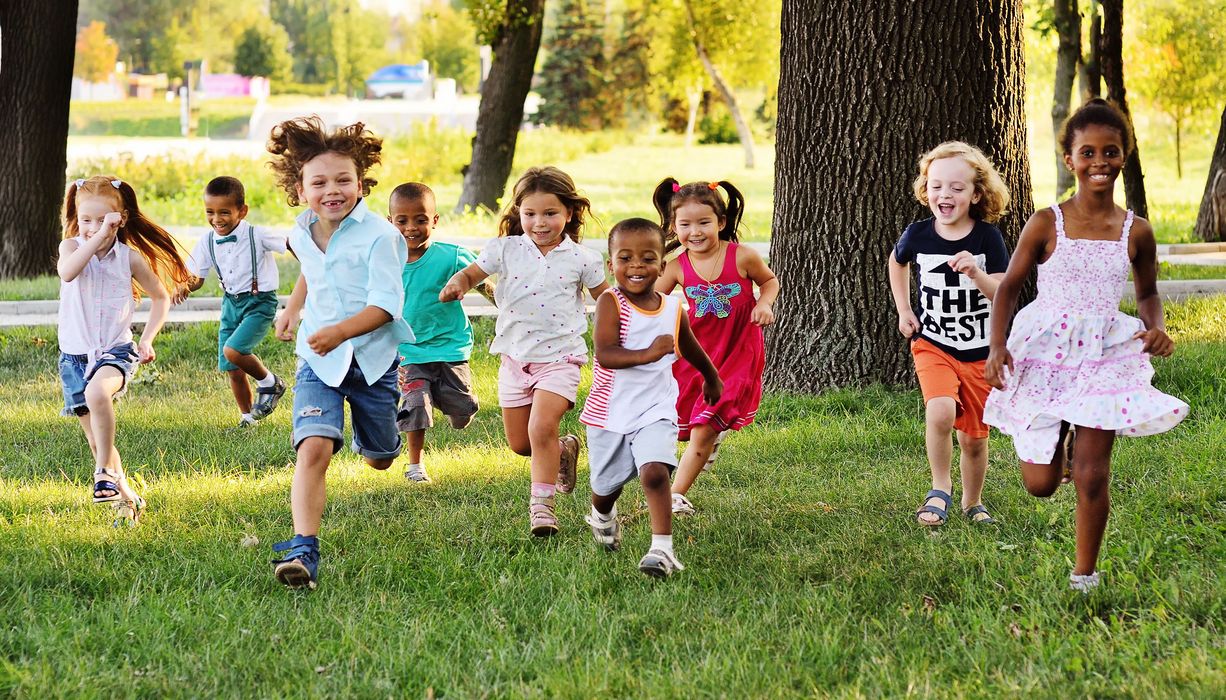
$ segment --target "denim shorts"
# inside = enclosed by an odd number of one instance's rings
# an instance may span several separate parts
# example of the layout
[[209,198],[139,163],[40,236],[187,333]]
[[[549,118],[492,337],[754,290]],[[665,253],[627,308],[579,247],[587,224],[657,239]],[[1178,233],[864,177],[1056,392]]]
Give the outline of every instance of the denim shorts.
[[343,445],[344,403],[348,400],[353,426],[352,450],[370,459],[388,459],[398,456],[402,448],[401,436],[397,428],[397,366],[395,361],[374,384],[369,384],[355,361],[338,387],[331,387],[318,378],[307,362],[300,360],[294,388],[292,441],[295,449],[308,437],[324,437],[333,440],[333,453],[339,452]]
[[123,384],[112,398],[117,400],[125,393],[138,361],[135,344],[126,343],[99,353],[96,363],[90,369],[88,355],[73,355],[61,353],[58,366],[61,381],[64,405],[60,415],[67,416],[83,416],[89,413],[85,396],[86,387],[98,369],[104,366],[111,366],[119,369],[123,376]]

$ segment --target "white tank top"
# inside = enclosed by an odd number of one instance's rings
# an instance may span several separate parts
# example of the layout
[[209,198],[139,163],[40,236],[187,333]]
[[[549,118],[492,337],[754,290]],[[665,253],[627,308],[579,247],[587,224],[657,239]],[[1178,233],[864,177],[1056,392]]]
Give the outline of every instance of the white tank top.
[[[88,355],[91,365],[98,353],[132,341],[131,323],[134,307],[130,254],[130,248],[117,240],[110,251],[100,259],[96,255],[91,257],[81,273],[71,282],[61,282],[58,316],[58,334],[60,351],[68,355]],[[85,239],[79,236],[75,240],[81,245],[85,245]]]
[[672,373],[672,366],[677,357],[675,344],[683,311],[679,298],[661,294],[661,306],[654,312],[645,311],[632,304],[617,288],[611,288],[608,293],[612,294],[619,312],[620,346],[630,350],[646,349],[659,335],[673,335],[675,351],[652,363],[623,369],[608,369],[595,362],[592,386],[579,419],[586,425],[626,435],[659,420],[677,423],[678,385]]

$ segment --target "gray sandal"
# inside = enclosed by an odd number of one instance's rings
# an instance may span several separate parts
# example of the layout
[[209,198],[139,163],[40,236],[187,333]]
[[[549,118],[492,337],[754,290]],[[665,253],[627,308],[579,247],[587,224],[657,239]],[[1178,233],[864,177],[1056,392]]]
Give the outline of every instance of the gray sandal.
[[[918,524],[930,527],[937,527],[946,523],[948,519],[947,509],[948,511],[951,501],[951,494],[937,489],[931,489],[924,498],[925,505],[922,505],[916,512],[916,520]],[[935,522],[929,522],[919,518],[921,513],[930,513],[935,514],[939,519]],[[927,505],[926,502],[933,498],[938,498],[943,501],[945,505],[944,509],[934,505]]]
[[[963,512],[973,525],[994,525],[998,523],[989,513],[985,506],[981,504],[971,507]],[[988,517],[976,519],[975,515],[983,514]]]

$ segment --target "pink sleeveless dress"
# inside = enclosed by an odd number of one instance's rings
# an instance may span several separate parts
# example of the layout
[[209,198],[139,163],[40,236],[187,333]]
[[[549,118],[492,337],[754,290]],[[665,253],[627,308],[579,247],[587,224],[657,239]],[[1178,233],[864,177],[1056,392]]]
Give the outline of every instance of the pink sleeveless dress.
[[1122,437],[1150,435],[1170,430],[1188,414],[1188,404],[1155,389],[1150,383],[1154,372],[1148,355],[1141,351],[1143,343],[1132,336],[1143,328],[1141,321],[1118,310],[1129,269],[1128,240],[1134,212],[1128,210],[1119,241],[1067,238],[1061,208],[1052,206],[1056,219],[1056,248],[1047,261],[1038,265],[1038,294],[1035,300],[1017,313],[1006,345],[1015,362],[1013,376],[1006,376],[1004,390],[992,390],[985,404],[984,421],[1012,437],[1019,459],[1040,465],[1052,462],[1062,422],[1115,432]]
[[715,280],[708,281],[698,275],[691,264],[687,252],[677,258],[682,270],[688,319],[696,339],[712,360],[723,383],[723,393],[717,405],[707,405],[702,394],[703,375],[680,357],[672,367],[679,389],[677,408],[680,440],[688,440],[692,425],[707,424],[719,431],[741,429],[753,421],[760,403],[765,355],[762,329],[751,322],[751,314],[756,303],[752,281],[740,275],[736,263],[737,243],[728,243],[721,272]]

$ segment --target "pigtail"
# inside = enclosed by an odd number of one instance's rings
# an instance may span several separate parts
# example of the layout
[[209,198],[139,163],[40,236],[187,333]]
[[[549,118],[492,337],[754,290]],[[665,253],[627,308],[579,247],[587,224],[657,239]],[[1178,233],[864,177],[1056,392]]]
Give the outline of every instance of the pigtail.
[[671,177],[667,177],[658,184],[652,194],[652,201],[660,217],[660,227],[664,230],[665,240],[665,250],[666,254],[680,247],[680,243],[677,238],[672,226],[672,199],[681,187],[679,181]]
[[738,242],[738,233],[745,207],[745,201],[741,192],[728,181],[721,180],[717,184],[724,189],[728,196],[728,201],[725,213],[725,224],[718,236],[723,240],[734,242]]
[[[117,189],[128,214],[127,221],[117,234],[117,239],[137,251],[145,260],[154,274],[161,280],[168,290],[173,290],[187,282],[191,278],[184,261],[184,252],[178,242],[164,229],[146,217],[140,210],[134,189],[126,182],[120,182]],[[144,291],[134,279],[133,284],[134,296],[138,297]]]
[[72,181],[69,185],[67,190],[63,207],[63,230],[62,239],[68,239],[75,238],[80,235],[77,217],[77,208],[76,203],[78,187],[76,181]]

